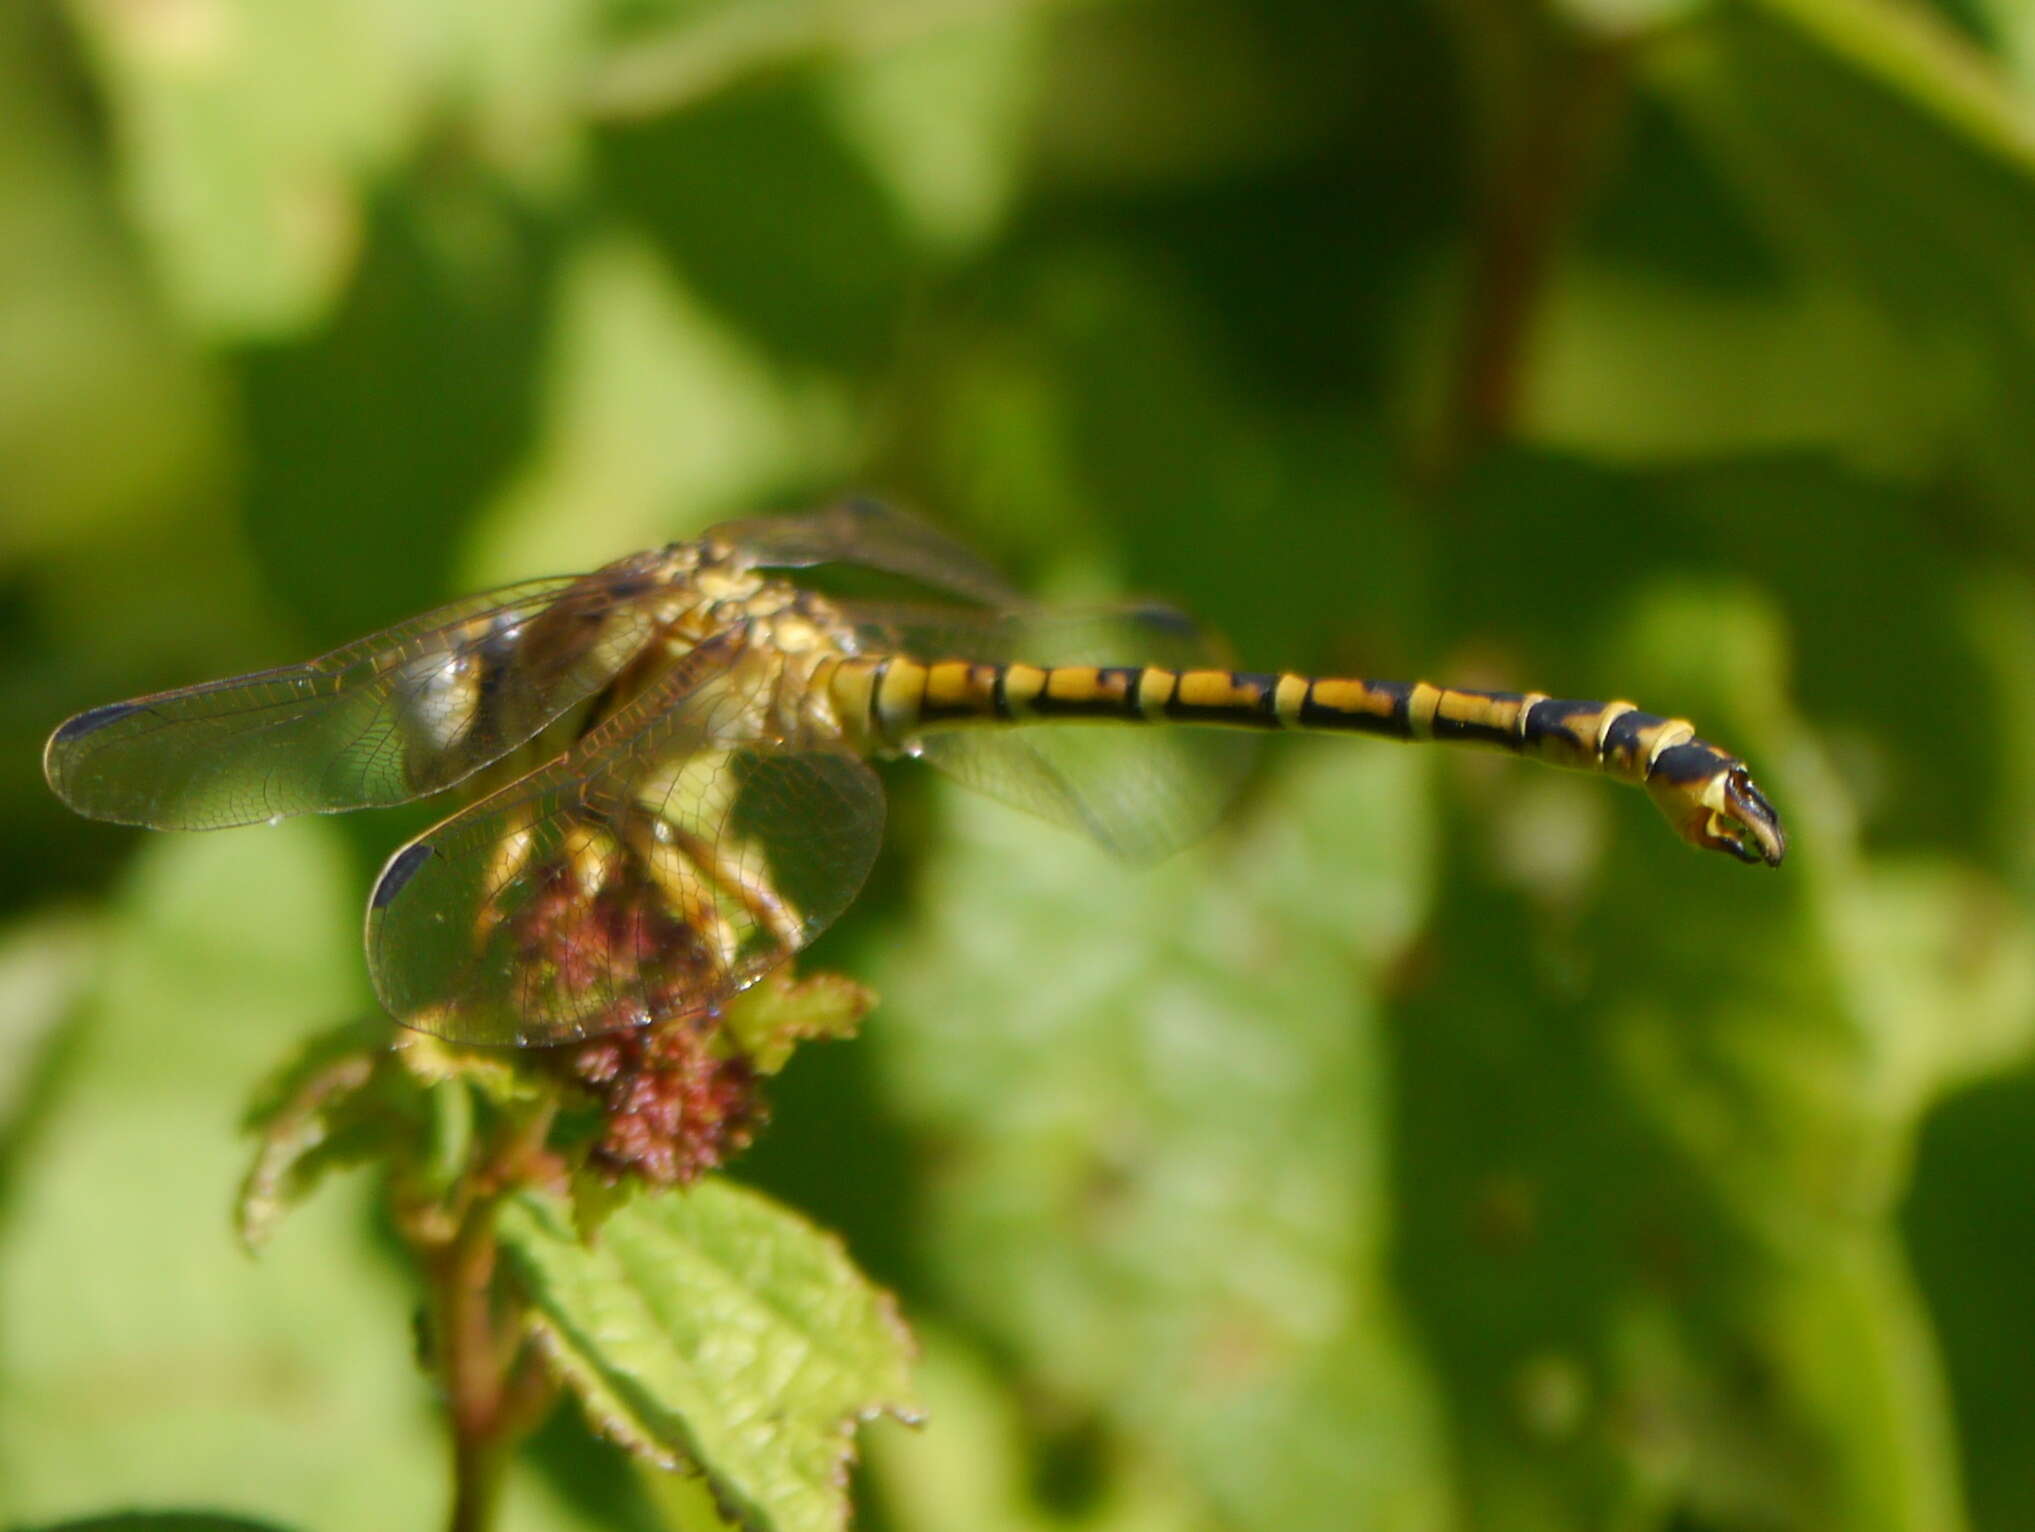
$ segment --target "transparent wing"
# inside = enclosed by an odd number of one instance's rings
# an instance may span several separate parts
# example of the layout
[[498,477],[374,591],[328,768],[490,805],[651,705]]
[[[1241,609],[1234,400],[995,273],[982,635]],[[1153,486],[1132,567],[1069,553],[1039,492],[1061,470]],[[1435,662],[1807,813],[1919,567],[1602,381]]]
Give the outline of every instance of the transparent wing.
[[464,1044],[549,1045],[709,1010],[801,949],[846,908],[864,881],[881,841],[884,799],[868,765],[837,748],[786,745],[764,737],[770,666],[744,667],[740,640],[726,634],[692,652],[673,672],[549,765],[441,824],[391,857],[371,899],[367,927],[370,966],[382,1005],[407,1024]]
[[165,692],[80,713],[56,730],[45,750],[45,776],[64,802],[88,817],[165,829],[217,829],[292,815],[395,804],[440,791],[499,758],[608,683],[650,638],[661,584],[650,572],[657,554],[644,554],[589,575],[532,581],[455,602],[302,664]]
[[870,500],[856,498],[807,514],[750,518],[721,524],[705,535],[739,544],[766,567],[803,568],[821,564],[853,565],[898,575],[985,605],[1002,606],[1017,602],[1017,593],[997,570],[970,550],[920,520]]
[[[910,752],[978,790],[1054,823],[1073,828],[1129,862],[1155,862],[1205,833],[1231,805],[1255,755],[1256,738],[1243,732],[1123,723],[1036,723],[1017,728],[967,727],[928,731],[910,744]],[[1019,608],[979,616],[965,611],[855,606],[848,610],[866,644],[927,659],[954,658],[994,663],[1024,662],[1041,665],[1158,665],[1176,669],[1229,663],[1221,642],[1179,611],[1152,602],[1113,608],[1065,611]]]
[[1177,608],[1153,600],[1055,608],[1013,599],[990,611],[934,602],[920,604],[847,601],[834,603],[867,649],[906,653],[924,661],[953,658],[995,663],[1021,661],[1037,665],[1151,664],[1180,668],[1230,665],[1232,656],[1220,636]]

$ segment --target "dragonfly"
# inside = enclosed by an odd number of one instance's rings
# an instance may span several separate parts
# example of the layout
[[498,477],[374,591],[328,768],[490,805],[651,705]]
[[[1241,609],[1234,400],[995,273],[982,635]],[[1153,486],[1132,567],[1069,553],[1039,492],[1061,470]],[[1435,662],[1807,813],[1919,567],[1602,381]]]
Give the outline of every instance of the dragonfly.
[[[1737,757],[1697,737],[1693,725],[1616,701],[1227,668],[1215,639],[1177,610],[1149,603],[1064,611],[1028,602],[985,562],[921,521],[863,500],[800,515],[750,518],[577,575],[530,581],[454,602],[310,661],[93,708],[60,725],[44,752],[47,782],[70,808],[96,819],[163,829],[211,829],[403,803],[479,778],[493,789],[395,851],[368,899],[365,942],[377,999],[397,1021],[462,1044],[543,1047],[713,1011],[807,945],[848,907],[868,875],[883,835],[884,797],[871,758],[914,757],[1137,861],[1162,856],[1213,822],[1242,776],[1250,734],[1287,729],[1491,747],[1642,786],[1688,843],[1777,867],[1787,846],[1779,816]],[[857,602],[824,594],[800,571],[844,565],[908,581],[924,599]]]

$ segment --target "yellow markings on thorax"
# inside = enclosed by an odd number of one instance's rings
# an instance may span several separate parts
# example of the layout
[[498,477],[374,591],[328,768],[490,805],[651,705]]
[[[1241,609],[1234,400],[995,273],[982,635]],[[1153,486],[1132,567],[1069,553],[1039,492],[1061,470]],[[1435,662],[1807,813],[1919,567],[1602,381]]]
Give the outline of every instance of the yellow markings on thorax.
[[835,721],[844,738],[859,744],[866,743],[875,723],[873,704],[879,661],[845,657],[823,662],[814,674],[813,683],[831,702]]

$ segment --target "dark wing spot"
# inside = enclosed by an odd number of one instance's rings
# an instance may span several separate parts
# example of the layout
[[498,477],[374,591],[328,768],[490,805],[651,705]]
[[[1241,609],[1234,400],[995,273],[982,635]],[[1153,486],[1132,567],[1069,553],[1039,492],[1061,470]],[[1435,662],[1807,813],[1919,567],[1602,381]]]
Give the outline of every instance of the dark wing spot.
[[[598,594],[613,601],[626,601],[635,599],[657,588],[662,582],[651,574],[634,574],[612,577],[603,584]],[[595,617],[606,615],[600,609],[590,606],[580,614],[586,617]]]
[[402,890],[420,868],[435,853],[428,843],[417,842],[405,847],[394,856],[384,870],[371,896],[371,908],[378,909],[386,907]]
[[1197,637],[1200,633],[1200,626],[1191,616],[1177,608],[1160,603],[1142,603],[1133,608],[1127,615],[1130,620],[1152,631],[1179,637]]
[[58,742],[67,742],[86,736],[137,712],[145,710],[145,704],[130,702],[121,702],[90,709],[67,720],[56,730],[53,739]]

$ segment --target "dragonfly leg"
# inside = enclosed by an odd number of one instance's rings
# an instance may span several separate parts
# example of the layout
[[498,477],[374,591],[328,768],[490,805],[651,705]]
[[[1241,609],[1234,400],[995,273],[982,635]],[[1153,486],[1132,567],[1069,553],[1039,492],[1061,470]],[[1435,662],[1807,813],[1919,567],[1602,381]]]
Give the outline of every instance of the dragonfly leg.
[[[736,778],[727,751],[697,751],[667,778],[653,779],[651,790],[640,795],[641,808],[631,832],[632,843],[654,869],[664,866],[675,898],[707,904],[715,924],[700,927],[701,936],[731,961],[746,939],[722,901],[729,901],[747,917],[747,924],[787,950],[797,950],[808,937],[804,914],[775,889],[762,851],[755,841],[730,829]],[[673,804],[686,805],[683,814],[666,814],[664,807]],[[682,904],[689,921],[692,908]]]
[[662,821],[651,821],[630,837],[639,859],[668,904],[671,913],[725,969],[733,963],[740,949],[740,938],[717,893],[713,877]]
[[803,944],[803,915],[773,885],[759,858],[751,855],[752,843],[738,840],[732,846],[703,840],[678,830],[674,837],[689,859],[724,893],[738,902],[752,919],[780,943],[793,948]]

